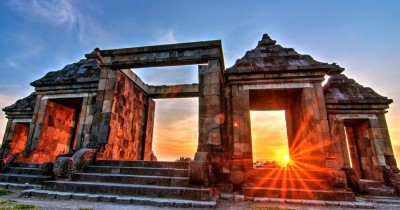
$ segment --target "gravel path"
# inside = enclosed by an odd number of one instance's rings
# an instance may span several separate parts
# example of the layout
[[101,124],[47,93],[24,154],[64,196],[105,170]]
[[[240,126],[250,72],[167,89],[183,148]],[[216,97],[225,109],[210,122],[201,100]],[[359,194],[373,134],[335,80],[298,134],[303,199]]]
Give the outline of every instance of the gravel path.
[[[13,191],[13,194],[5,196],[1,196],[0,199],[17,201],[18,203],[32,204],[42,210],[47,210],[56,209],[65,210],[80,209],[84,208],[98,210],[124,210],[133,209],[137,210],[162,209],[173,209],[175,208],[159,207],[150,206],[132,205],[111,203],[82,201],[74,200],[57,200],[34,198],[22,198],[18,197],[19,191]],[[217,209],[242,210],[248,209],[251,210],[267,210],[290,209],[296,210],[315,209],[327,209],[331,210],[348,209],[356,209],[354,208],[333,207],[319,206],[297,205],[292,205],[276,203],[269,203],[245,201],[236,201],[220,200]],[[394,209],[400,209],[400,198],[384,197],[357,197],[357,202],[364,202],[375,206],[375,209],[389,210]]]

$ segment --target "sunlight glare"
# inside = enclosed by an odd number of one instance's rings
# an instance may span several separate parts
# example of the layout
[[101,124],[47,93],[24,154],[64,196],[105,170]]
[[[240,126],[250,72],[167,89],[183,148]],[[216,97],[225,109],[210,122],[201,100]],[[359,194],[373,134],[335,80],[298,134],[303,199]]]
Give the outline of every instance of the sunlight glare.
[[287,164],[290,160],[289,154],[288,156],[287,154],[283,156],[283,159]]

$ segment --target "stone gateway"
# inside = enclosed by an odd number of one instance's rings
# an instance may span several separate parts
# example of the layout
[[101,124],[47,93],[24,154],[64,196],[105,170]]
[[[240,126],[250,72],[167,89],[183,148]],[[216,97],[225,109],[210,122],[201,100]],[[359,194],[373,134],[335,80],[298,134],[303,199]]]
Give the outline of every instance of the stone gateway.
[[[53,191],[56,197],[61,191],[69,193],[69,198],[75,198],[73,193],[82,192],[90,194],[113,194],[107,199],[125,201],[118,195],[133,196],[128,203],[152,203],[146,198],[157,197],[181,199],[183,206],[213,205],[220,192],[239,192],[247,199],[261,197],[298,199],[355,201],[355,193],[394,195],[400,193],[400,181],[386,122],[385,115],[392,100],[380,95],[343,74],[344,69],[336,64],[321,63],[310,56],[297,53],[294,49],[281,47],[265,33],[256,47],[249,51],[230,68],[225,68],[222,46],[219,40],[106,50],[96,49],[79,62],[67,65],[61,70],[49,72],[42,78],[31,83],[36,89],[32,94],[3,109],[8,119],[1,151],[3,160],[1,182],[40,184],[46,192]],[[159,162],[152,150],[152,142],[155,112],[155,98],[199,97],[198,147],[192,162]],[[250,116],[252,110],[285,110],[288,144],[291,162],[287,167],[254,168]],[[136,68],[187,65],[198,64],[199,84],[152,86],[145,83],[130,70]],[[46,174],[32,169],[45,168]],[[325,76],[329,76],[327,83],[322,86]],[[37,190],[27,193],[33,195],[41,190]],[[30,178],[20,174],[31,174]]]

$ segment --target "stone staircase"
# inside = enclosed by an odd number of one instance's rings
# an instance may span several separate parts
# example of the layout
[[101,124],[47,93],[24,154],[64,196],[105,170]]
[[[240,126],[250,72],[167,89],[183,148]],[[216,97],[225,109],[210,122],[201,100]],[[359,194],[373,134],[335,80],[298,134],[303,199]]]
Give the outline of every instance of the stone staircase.
[[[0,185],[4,187],[7,187],[7,185],[11,185],[15,187],[20,186],[22,186],[19,188],[38,188],[45,181],[50,180],[54,177],[50,176],[46,176],[41,174],[40,168],[41,164],[27,163],[13,163],[12,166],[7,169],[6,173],[4,173],[0,174]],[[13,183],[15,184],[10,184]]]
[[68,182],[59,180],[43,182],[41,190],[26,190],[23,195],[28,196],[45,197],[67,199],[83,199],[101,201],[112,201],[122,203],[180,207],[198,207],[212,208],[216,206],[216,199],[213,199],[213,190],[210,188],[205,188],[197,186],[190,186],[188,175],[189,162],[183,162],[142,161],[126,161],[104,160],[98,160],[93,164],[86,166],[82,173],[75,173]]
[[352,191],[345,189],[340,190],[338,189],[331,189],[325,173],[315,170],[301,170],[282,168],[257,168],[259,169],[254,169],[247,174],[246,186],[242,188],[244,196],[249,198],[260,197],[294,199],[316,200],[337,201],[355,201],[355,196]]
[[361,179],[360,182],[364,182],[368,187],[368,195],[373,196],[385,196],[396,197],[396,193],[394,188],[386,186],[383,182],[365,179]]

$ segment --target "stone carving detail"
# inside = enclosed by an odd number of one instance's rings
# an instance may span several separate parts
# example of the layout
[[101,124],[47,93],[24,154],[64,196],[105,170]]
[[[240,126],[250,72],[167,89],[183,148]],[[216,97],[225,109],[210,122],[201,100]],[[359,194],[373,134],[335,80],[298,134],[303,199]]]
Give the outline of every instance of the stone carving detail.
[[40,169],[40,173],[43,175],[49,176],[53,175],[53,168],[54,164],[51,162],[46,162],[42,164],[41,163]]
[[383,177],[386,185],[387,185],[394,188],[397,196],[400,196],[400,175],[396,173],[394,173],[392,169],[385,167],[381,167],[383,173]]
[[82,150],[78,150],[72,157],[73,163],[73,167],[71,172],[73,173],[82,171],[84,168],[86,166],[94,161],[95,155],[97,151],[94,149],[80,149]]
[[360,182],[360,180],[357,175],[354,169],[350,168],[344,168],[343,171],[344,171],[346,175],[346,179],[348,187],[352,189],[354,193],[359,194],[364,194],[368,193],[369,189],[368,188],[368,184],[364,182]]
[[7,171],[7,170],[12,164],[19,156],[20,153],[16,153],[12,154],[10,158],[9,158],[5,163],[3,159],[1,162],[1,172],[3,173]]
[[335,188],[345,188],[346,186],[346,176],[344,172],[342,171],[330,169],[326,173],[331,186]]
[[58,178],[68,178],[71,171],[72,171],[73,165],[73,159],[70,157],[60,157],[54,162],[53,171],[53,172],[57,179]]

